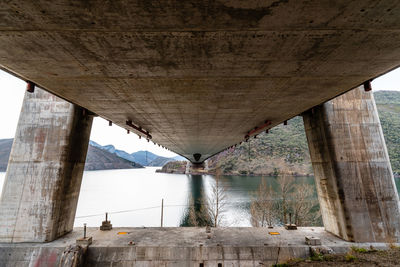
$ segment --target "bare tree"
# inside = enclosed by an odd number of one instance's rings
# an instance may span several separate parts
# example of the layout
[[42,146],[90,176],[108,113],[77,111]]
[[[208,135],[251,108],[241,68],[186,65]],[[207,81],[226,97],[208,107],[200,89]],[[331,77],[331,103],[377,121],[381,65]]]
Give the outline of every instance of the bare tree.
[[217,227],[222,225],[221,224],[224,218],[224,214],[226,211],[227,200],[227,196],[226,192],[227,190],[226,186],[222,185],[221,182],[220,171],[217,171],[215,178],[215,184],[212,185],[211,190],[211,194],[208,196],[207,201],[207,205],[206,205],[208,213],[211,219],[212,225],[213,227]]
[[276,211],[276,199],[277,197],[275,192],[271,186],[267,186],[265,179],[263,178],[257,190],[254,194],[250,207],[251,223],[253,227],[268,227],[266,226],[272,227],[275,221],[277,216]]
[[285,171],[282,175],[278,176],[277,183],[277,191],[273,191],[272,186],[268,187],[264,179],[261,182],[250,205],[251,222],[252,226],[259,227],[271,226],[275,222],[280,222],[287,225],[289,222],[288,218],[290,213],[294,216],[291,217],[294,219],[291,223],[294,223],[299,226],[303,226],[320,225],[321,222],[320,213],[318,209],[318,202],[314,195],[314,186],[307,184],[295,184],[295,176],[289,175]]
[[281,175],[279,175],[277,180],[279,191],[278,193],[280,198],[278,204],[278,209],[280,212],[280,220],[285,224],[289,223],[288,222],[288,216],[291,210],[290,208],[290,204],[291,194],[294,190],[294,177],[285,173]]
[[294,218],[294,223],[298,226],[306,226],[315,225],[319,221],[320,217],[319,210],[315,211],[315,208],[318,203],[317,198],[313,197],[314,193],[314,189],[312,185],[307,184],[303,184],[297,185],[295,189],[292,193],[290,206],[293,212]]

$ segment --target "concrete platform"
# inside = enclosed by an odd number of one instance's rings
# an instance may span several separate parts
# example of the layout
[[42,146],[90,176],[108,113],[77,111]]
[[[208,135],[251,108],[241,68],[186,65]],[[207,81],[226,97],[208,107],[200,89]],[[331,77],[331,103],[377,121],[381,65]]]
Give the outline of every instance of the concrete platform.
[[[297,230],[287,231],[283,227],[274,229],[260,228],[212,228],[209,240],[205,228],[115,228],[109,231],[101,231],[97,228],[88,228],[87,235],[93,238],[93,242],[89,247],[86,254],[85,266],[200,266],[201,262],[205,266],[231,266],[269,266],[275,263],[284,261],[290,258],[308,257],[310,253],[310,246],[305,243],[305,236],[313,236],[321,239],[321,245],[329,247],[336,253],[346,252],[351,246],[368,247],[372,245],[376,248],[384,249],[388,246],[383,243],[364,243],[360,244],[344,241],[318,227],[301,227]],[[83,228],[74,228],[74,231],[55,241],[47,243],[26,243],[12,244],[0,243],[0,266],[58,266],[67,247],[75,244],[76,240],[82,236]],[[280,235],[272,235],[268,232],[276,232]]]

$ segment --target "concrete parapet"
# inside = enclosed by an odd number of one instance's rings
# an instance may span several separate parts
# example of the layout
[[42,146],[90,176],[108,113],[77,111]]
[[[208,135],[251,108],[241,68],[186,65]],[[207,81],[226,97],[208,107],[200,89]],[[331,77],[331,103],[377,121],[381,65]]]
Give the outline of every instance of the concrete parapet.
[[[219,263],[223,266],[269,266],[295,258],[305,258],[310,256],[312,252],[320,254],[345,253],[353,246],[368,248],[372,244],[360,244],[344,241],[328,233],[319,227],[313,228],[299,227],[298,231],[289,231],[281,227],[275,229],[280,235],[268,235],[268,228],[215,228],[213,238],[208,240],[204,228],[197,227],[171,228],[118,228],[107,231],[102,231],[97,228],[88,228],[88,232],[96,241],[86,249],[75,246],[75,239],[81,235],[82,229],[76,229],[72,232],[52,242],[46,243],[36,243],[12,244],[0,243],[0,266],[65,266],[58,263],[69,263],[66,266],[76,266],[70,263],[85,261],[83,266],[139,266],[143,267],[170,266],[217,267]],[[317,246],[306,245],[304,241],[305,236],[312,236],[321,240],[321,245]],[[377,249],[387,248],[386,244],[374,243],[373,247]],[[127,232],[125,235],[118,235],[119,231]]]
[[51,241],[72,230],[81,183],[93,116],[89,116],[87,111],[53,95],[37,88],[34,93],[26,93],[10,157],[0,203],[0,242],[44,242]]
[[385,143],[374,99],[371,92],[365,92],[363,88],[359,87],[305,113],[303,117],[316,183],[319,201],[323,220],[326,230],[346,240],[358,242],[398,242],[400,238],[400,213],[399,200]]

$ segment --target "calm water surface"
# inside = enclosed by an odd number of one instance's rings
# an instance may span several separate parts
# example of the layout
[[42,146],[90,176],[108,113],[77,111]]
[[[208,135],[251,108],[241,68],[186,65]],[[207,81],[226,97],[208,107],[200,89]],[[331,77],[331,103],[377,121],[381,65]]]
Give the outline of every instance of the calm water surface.
[[[99,226],[104,218],[104,213],[109,211],[113,226],[160,226],[161,199],[164,199],[164,226],[179,226],[187,208],[191,197],[195,199],[199,198],[204,190],[205,194],[210,194],[210,188],[215,181],[213,176],[207,175],[200,176],[190,175],[155,173],[156,167],[148,167],[144,169],[93,171],[85,172],[83,178],[75,222],[75,226],[82,226],[84,222],[89,226]],[[251,199],[252,192],[256,190],[261,181],[261,177],[227,176],[222,178],[222,183],[227,186],[227,197],[229,201],[225,215],[225,226],[250,226],[249,206]],[[313,177],[297,177],[295,182],[314,184]],[[271,186],[276,186],[276,177],[265,177]],[[0,172],[0,190],[3,184],[5,173]],[[400,178],[395,178],[398,191],[400,191]]]

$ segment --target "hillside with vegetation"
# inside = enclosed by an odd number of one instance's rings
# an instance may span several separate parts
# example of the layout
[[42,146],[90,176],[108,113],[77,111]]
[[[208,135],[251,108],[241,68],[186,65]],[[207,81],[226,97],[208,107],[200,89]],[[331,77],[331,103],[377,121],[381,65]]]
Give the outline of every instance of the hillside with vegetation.
[[382,127],[384,134],[387,147],[392,167],[394,173],[400,176],[400,92],[386,91],[379,91],[374,94],[375,100],[377,105]]
[[[243,175],[274,175],[280,172],[280,170],[290,170],[293,175],[311,175],[313,174],[303,122],[301,117],[296,117],[288,121],[288,125],[280,125],[270,130],[268,134],[264,133],[258,135],[256,139],[252,138],[247,142],[244,142],[236,148],[225,151],[209,159],[209,166],[212,171],[219,166],[224,174]],[[396,175],[400,175],[400,92],[388,91],[379,91],[374,93],[375,98],[392,166],[393,171]]]
[[156,172],[169,173],[185,174],[186,169],[187,161],[169,161],[171,162],[167,162],[161,169],[156,170]]
[[[268,134],[264,133],[258,135],[256,139],[252,138],[247,142],[244,142],[236,148],[225,151],[213,157],[209,161],[209,166],[211,171],[219,166],[224,174],[245,175],[274,175],[280,172],[280,170],[290,170],[293,175],[311,175],[313,174],[303,122],[301,117],[296,117],[288,121],[288,125],[280,125],[270,130]],[[392,166],[393,171],[396,175],[400,175],[400,92],[388,91],[379,91],[374,93],[375,98]]]
[[223,174],[234,175],[276,175],[283,170],[290,170],[291,174],[296,175],[304,176],[313,174],[302,118],[296,117],[288,121],[288,126],[280,125],[270,130],[268,134],[264,133],[258,135],[257,138],[250,138],[248,142],[244,142],[236,147],[220,153],[210,158],[208,162],[210,171],[213,172],[216,168],[220,168]]
[[[280,125],[270,130],[268,134],[262,133],[255,138],[251,138],[248,142],[244,142],[235,148],[224,151],[207,160],[211,173],[215,173],[216,168],[220,168],[222,173],[226,175],[275,175],[284,170],[288,170],[294,175],[306,176],[313,174],[303,122],[301,117],[296,117],[288,121],[288,125]],[[400,175],[400,92],[388,91],[379,91],[374,93],[379,114],[393,170],[396,175]],[[184,167],[177,163],[173,164],[168,165],[168,172],[173,172],[171,167],[175,166],[179,171]]]

